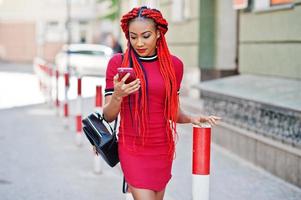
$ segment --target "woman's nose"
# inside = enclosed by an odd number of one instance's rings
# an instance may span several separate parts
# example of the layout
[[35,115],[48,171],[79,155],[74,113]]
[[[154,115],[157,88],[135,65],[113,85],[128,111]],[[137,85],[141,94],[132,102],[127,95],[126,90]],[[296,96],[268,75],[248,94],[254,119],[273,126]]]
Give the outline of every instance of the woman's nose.
[[142,39],[139,39],[138,37],[137,45],[138,47],[142,47],[143,45]]

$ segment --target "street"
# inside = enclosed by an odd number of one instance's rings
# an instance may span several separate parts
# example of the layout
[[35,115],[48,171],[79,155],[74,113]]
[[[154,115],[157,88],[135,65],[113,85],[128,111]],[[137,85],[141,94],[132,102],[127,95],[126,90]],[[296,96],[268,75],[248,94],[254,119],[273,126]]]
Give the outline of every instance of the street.
[[[122,177],[119,167],[111,168],[105,166],[103,174],[93,174],[93,162],[94,156],[87,139],[83,137],[84,144],[80,147],[76,146],[75,137],[74,101],[71,102],[69,128],[64,127],[63,118],[58,116],[54,107],[43,103],[43,96],[39,93],[37,79],[30,70],[23,72],[12,71],[0,64],[0,149],[0,200],[41,200],[45,199],[106,200],[124,199],[121,189],[122,183]],[[216,145],[212,145],[210,184],[210,200],[297,200],[301,199],[301,189],[285,182],[267,173],[244,161]],[[188,125],[178,125],[179,137],[176,156],[173,168],[173,177],[167,188],[166,195],[166,200],[192,200],[191,187],[191,175],[192,127]],[[87,78],[83,84],[83,116],[94,111],[94,93],[96,84],[103,84],[104,79]],[[76,96],[76,87],[70,87],[70,97]],[[31,66],[24,66],[29,70]]]

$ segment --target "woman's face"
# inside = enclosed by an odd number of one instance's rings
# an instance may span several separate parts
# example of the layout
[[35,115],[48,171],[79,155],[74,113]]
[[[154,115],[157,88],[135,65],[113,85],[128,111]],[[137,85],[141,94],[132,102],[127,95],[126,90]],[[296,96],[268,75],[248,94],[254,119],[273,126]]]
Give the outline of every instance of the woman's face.
[[130,22],[129,27],[129,36],[130,42],[132,46],[135,50],[139,56],[151,56],[155,55],[156,51],[156,47],[157,39],[160,37],[159,30],[156,29],[153,21],[149,19],[140,19]]

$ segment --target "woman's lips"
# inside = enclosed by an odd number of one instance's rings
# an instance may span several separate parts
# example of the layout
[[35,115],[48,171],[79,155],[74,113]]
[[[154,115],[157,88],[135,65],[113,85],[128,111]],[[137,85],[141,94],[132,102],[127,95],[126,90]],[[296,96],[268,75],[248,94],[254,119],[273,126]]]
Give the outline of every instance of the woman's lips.
[[147,49],[138,49],[136,50],[140,53],[144,53]]

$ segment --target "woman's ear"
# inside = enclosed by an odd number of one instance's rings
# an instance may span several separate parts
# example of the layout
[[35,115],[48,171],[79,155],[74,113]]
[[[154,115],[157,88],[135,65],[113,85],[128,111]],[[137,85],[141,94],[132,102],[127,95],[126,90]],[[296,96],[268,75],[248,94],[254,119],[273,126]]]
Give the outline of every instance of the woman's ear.
[[157,39],[161,38],[160,37],[160,32],[161,31],[157,30]]

